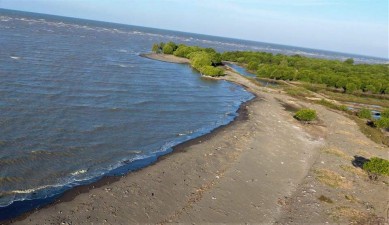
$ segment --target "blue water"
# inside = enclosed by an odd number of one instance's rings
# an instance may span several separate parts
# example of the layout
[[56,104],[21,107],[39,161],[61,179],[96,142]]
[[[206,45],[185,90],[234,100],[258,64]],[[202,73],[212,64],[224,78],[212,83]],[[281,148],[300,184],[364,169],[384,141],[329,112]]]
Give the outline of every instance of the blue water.
[[[207,133],[220,126],[229,123],[237,116],[236,112],[240,104],[251,99],[252,95],[239,86],[228,82],[205,79],[187,65],[160,62],[140,57],[140,53],[148,52],[154,42],[169,41],[215,48],[220,51],[233,50],[259,50],[289,53],[295,51],[335,58],[347,58],[351,56],[336,53],[199,35],[116,24],[4,10],[0,9],[0,202],[0,220],[12,217],[32,208],[51,201],[66,189],[97,180],[106,174],[121,174],[150,164],[160,155],[170,152],[173,146]],[[374,63],[382,59],[360,57],[359,59]]]

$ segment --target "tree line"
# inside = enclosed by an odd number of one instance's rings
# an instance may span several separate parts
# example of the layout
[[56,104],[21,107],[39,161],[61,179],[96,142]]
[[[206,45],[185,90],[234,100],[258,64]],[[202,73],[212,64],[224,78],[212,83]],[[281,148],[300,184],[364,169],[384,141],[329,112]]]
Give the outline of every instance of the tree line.
[[331,87],[340,89],[348,93],[367,92],[375,94],[389,94],[389,65],[385,64],[354,64],[354,59],[348,59],[344,61],[333,60],[314,58],[310,58],[298,55],[289,56],[280,54],[274,55],[270,53],[262,52],[239,51],[233,52],[226,52],[222,54],[222,60],[230,61],[244,64],[248,70],[256,73],[258,77],[292,81],[301,81],[310,83],[321,84]]
[[172,54],[176,56],[190,59],[192,66],[203,74],[215,76],[223,75],[223,70],[216,66],[222,65],[222,61],[229,61],[243,64],[247,70],[256,73],[257,77],[291,81],[300,81],[309,83],[322,84],[328,87],[340,89],[347,93],[359,93],[364,92],[376,94],[389,94],[389,65],[385,64],[354,64],[354,60],[350,58],[344,61],[313,58],[297,55],[291,55],[275,54],[264,52],[242,51],[225,52],[221,54],[210,48],[203,48],[196,46],[187,46],[182,44],[178,45],[173,42],[154,44],[152,50],[157,53]]

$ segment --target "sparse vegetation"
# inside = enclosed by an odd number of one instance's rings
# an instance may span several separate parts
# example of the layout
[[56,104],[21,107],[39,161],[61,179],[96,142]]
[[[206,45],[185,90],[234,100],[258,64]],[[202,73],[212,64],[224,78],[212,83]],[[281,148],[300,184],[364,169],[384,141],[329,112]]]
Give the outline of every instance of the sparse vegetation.
[[366,223],[374,218],[374,215],[364,212],[358,210],[350,207],[344,206],[338,206],[340,207],[336,207],[331,215],[337,220],[343,219],[342,220],[346,219],[352,224],[374,224],[372,223]]
[[351,188],[352,185],[350,181],[348,181],[344,178],[343,178],[337,173],[333,171],[331,171],[327,169],[319,169],[321,170],[316,170],[315,172],[317,175],[317,180],[331,187],[336,188],[344,188],[348,189]]
[[330,198],[323,195],[321,195],[318,199],[323,202],[330,203],[330,204],[334,202],[330,199]]
[[375,157],[373,157],[367,162],[363,165],[363,169],[368,172],[371,173],[379,175],[389,175],[389,161],[381,158]]
[[341,165],[340,168],[345,171],[357,176],[361,176],[360,177],[368,175],[366,173],[366,172],[361,169],[362,168],[352,166],[350,165]]
[[374,122],[374,125],[379,128],[388,129],[389,129],[389,118],[383,117],[378,120]]
[[297,120],[302,121],[312,121],[316,119],[317,117],[316,111],[312,109],[300,109],[300,110],[296,112],[294,116]]
[[359,110],[358,114],[357,114],[359,118],[367,119],[371,119],[372,115],[371,117],[371,111],[365,108],[363,108]]
[[389,109],[386,109],[382,111],[381,116],[383,118],[389,118]]
[[284,90],[288,95],[295,97],[308,97],[312,96],[312,95],[309,90],[306,89],[302,87],[295,87],[291,86],[289,87],[285,87]]
[[342,151],[340,149],[333,147],[331,147],[326,149],[325,148],[324,152],[330,154],[340,157],[345,159],[350,160],[352,159],[352,157],[346,154]]
[[321,101],[314,101],[319,104],[327,107],[333,109],[347,112],[348,111],[349,111],[347,107],[348,106],[342,105],[338,105],[332,102],[328,101],[324,99],[319,100]]

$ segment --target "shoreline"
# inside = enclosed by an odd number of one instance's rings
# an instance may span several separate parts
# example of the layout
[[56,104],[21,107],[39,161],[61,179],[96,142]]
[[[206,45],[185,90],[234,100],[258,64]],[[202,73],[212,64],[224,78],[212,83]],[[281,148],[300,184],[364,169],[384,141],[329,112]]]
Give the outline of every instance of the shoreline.
[[[219,126],[207,133],[183,142],[172,147],[172,151],[163,153],[157,156],[155,160],[147,158],[133,162],[142,164],[134,169],[129,170],[123,175],[106,175],[91,183],[73,187],[59,194],[49,198],[32,200],[33,204],[35,201],[39,202],[44,201],[47,199],[54,198],[54,201],[48,203],[44,203],[43,206],[37,208],[33,208],[22,214],[13,218],[4,220],[0,220],[0,224],[11,224],[18,221],[22,221],[29,217],[32,214],[43,209],[52,207],[58,204],[74,200],[78,195],[87,193],[94,189],[97,189],[117,182],[124,177],[142,170],[150,166],[155,165],[164,160],[171,155],[185,151],[189,147],[208,140],[219,133],[224,131],[237,123],[244,121],[248,119],[248,114],[247,107],[254,102],[258,100],[258,96],[255,92],[250,92],[254,97],[246,102],[242,102],[236,111],[237,115],[234,119],[227,124]],[[185,64],[190,62],[180,62],[173,59],[170,61],[161,60],[153,58],[150,54],[142,54],[139,56],[164,62],[177,63]],[[247,86],[234,82],[236,84],[247,90]],[[212,80],[216,78],[208,77]]]
[[[174,147],[172,152],[160,157],[153,164],[110,181],[97,187],[95,183],[83,192],[73,189],[63,195],[60,200],[12,221],[18,224],[122,224],[141,223],[145,224],[188,223],[219,223],[314,224],[328,223],[333,224],[367,220],[374,221],[374,217],[370,216],[372,211],[379,216],[384,216],[386,212],[386,202],[382,201],[382,196],[373,193],[382,193],[388,190],[384,183],[371,184],[364,172],[358,168],[353,168],[350,160],[357,154],[368,158],[374,155],[384,157],[389,152],[387,147],[377,145],[361,133],[357,125],[341,113],[329,110],[325,107],[290,97],[277,90],[258,86],[246,78],[232,71],[226,71],[226,76],[219,78],[240,85],[255,95],[253,99],[240,105],[238,110],[239,114],[231,123],[216,128],[212,132],[182,143]],[[320,124],[312,125],[301,124],[293,118],[293,113],[287,109],[292,105],[298,108],[307,107],[317,110]],[[319,178],[318,172],[329,172],[341,177],[340,187],[329,186]],[[321,201],[321,197],[335,200],[331,203]],[[169,62],[174,62],[176,57],[169,56]],[[366,203],[374,207],[366,209]],[[160,61],[164,56],[158,55]]]

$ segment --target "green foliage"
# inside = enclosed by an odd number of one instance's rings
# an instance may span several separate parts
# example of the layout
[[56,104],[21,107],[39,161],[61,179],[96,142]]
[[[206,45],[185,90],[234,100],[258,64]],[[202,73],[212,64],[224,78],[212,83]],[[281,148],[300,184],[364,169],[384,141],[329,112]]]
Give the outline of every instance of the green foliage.
[[375,121],[374,122],[375,126],[379,128],[388,129],[389,129],[389,118],[385,117],[381,117],[379,120]]
[[354,63],[354,59],[353,58],[349,58],[345,60],[344,63],[351,65],[355,64]]
[[375,86],[371,85],[367,85],[364,90],[367,92],[375,93],[376,91],[376,90]]
[[349,93],[355,94],[363,91],[375,94],[389,94],[389,69],[388,65],[382,64],[354,64],[354,59],[348,59],[343,62],[335,60],[331,60],[305,57],[297,55],[289,56],[279,54],[275,55],[263,52],[253,52],[249,51],[243,52],[238,51],[234,52],[226,52],[222,53],[222,60],[237,62],[247,64],[247,69],[252,70],[255,66],[254,62],[258,63],[257,76],[268,78],[286,80],[295,80],[317,84],[323,84],[331,88],[340,88]]
[[248,63],[247,68],[249,70],[254,71],[258,70],[258,67],[260,65],[256,62],[252,61]]
[[312,95],[307,89],[300,87],[287,87],[283,89],[285,90],[285,92],[289,95],[296,97],[308,97]]
[[210,66],[204,66],[199,69],[199,70],[202,74],[210,76],[222,76],[224,75],[224,71],[221,69],[216,67]]
[[172,46],[168,45],[165,45],[163,48],[163,53],[166,54],[173,54],[174,50]]
[[189,58],[189,55],[194,52],[197,52],[203,50],[199,47],[195,46],[190,46],[182,45],[183,44],[179,45],[177,49],[175,50],[173,54],[176,56],[185,58]]
[[188,46],[181,44],[177,46],[174,42],[169,42],[165,44],[163,43],[153,45],[153,51],[157,52],[162,52],[165,54],[172,54],[178,57],[182,57],[190,59],[191,66],[200,72],[205,75],[214,76],[223,76],[225,71],[221,69],[213,66],[222,65],[222,58],[221,54],[216,52],[213,48],[203,48],[196,46]]
[[389,118],[389,107],[388,109],[384,109],[383,113],[382,111],[381,113],[381,117],[384,118]]
[[205,66],[211,66],[212,64],[211,58],[208,53],[204,52],[197,52],[190,54],[191,65],[196,69],[199,70],[201,70],[199,69]]
[[357,90],[357,85],[353,83],[347,83],[346,86],[346,93],[352,94],[353,93]]
[[153,44],[152,48],[152,52],[156,53],[160,53],[161,51],[159,44],[155,43],[156,44]]
[[169,42],[167,43],[162,46],[159,47],[162,47],[162,52],[165,54],[173,54],[173,53],[177,48],[178,46],[173,42]]
[[297,120],[304,121],[311,121],[316,119],[317,115],[315,110],[311,109],[302,109],[298,111],[297,111],[294,116]]
[[363,164],[363,169],[371,173],[382,175],[389,175],[389,161],[381,158],[375,157],[373,157],[367,162]]
[[357,115],[358,115],[359,118],[370,119],[371,119],[372,115],[371,116],[371,111],[369,109],[363,108],[359,110]]

